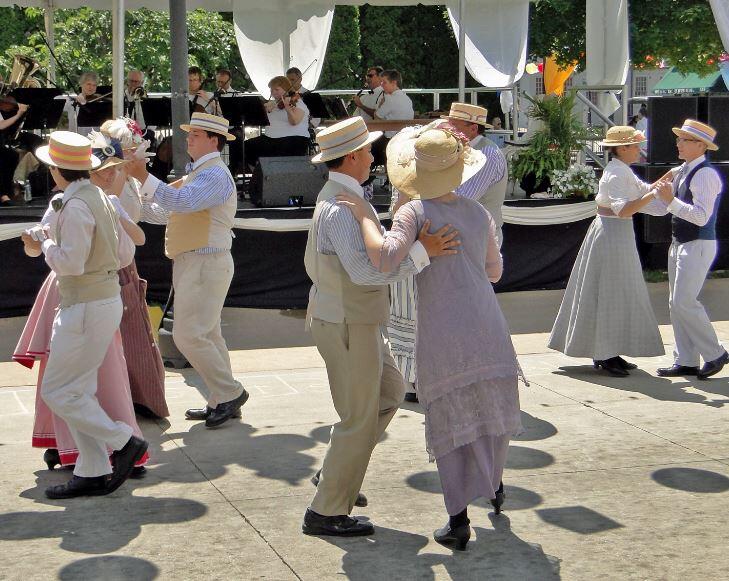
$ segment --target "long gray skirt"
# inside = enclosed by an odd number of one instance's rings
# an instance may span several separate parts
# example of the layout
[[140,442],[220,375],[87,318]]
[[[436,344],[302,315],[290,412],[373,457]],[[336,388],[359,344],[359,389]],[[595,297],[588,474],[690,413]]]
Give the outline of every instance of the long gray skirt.
[[655,316],[650,303],[636,247],[632,220],[597,216],[587,232],[574,266],[547,346],[572,357],[583,357],[602,360],[621,355],[636,357],[659,356],[665,353]]

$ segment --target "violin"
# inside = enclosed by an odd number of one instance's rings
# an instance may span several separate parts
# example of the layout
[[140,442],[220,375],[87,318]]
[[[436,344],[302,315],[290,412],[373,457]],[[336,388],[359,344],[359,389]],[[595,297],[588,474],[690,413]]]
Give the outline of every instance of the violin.
[[[292,90],[287,93],[286,96],[290,97],[289,106],[291,108],[295,108],[298,101],[301,97],[300,94]],[[283,110],[286,108],[286,104],[283,98],[277,99],[277,106],[279,110]]]
[[18,112],[20,104],[18,102],[13,96],[9,95],[4,96],[0,97],[0,112],[8,115],[5,117],[12,117]]

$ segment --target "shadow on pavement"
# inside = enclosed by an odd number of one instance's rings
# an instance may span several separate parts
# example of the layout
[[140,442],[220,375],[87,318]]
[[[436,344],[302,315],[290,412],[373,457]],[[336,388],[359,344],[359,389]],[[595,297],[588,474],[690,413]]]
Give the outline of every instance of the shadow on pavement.
[[145,524],[171,524],[191,521],[202,517],[207,511],[207,507],[197,501],[175,498],[128,497],[121,502],[119,498],[105,497],[51,501],[44,498],[38,488],[22,492],[21,496],[34,498],[38,502],[49,506],[66,507],[61,511],[30,511],[0,514],[0,540],[20,541],[41,538],[60,538],[60,549],[72,552],[99,554],[114,552],[124,547],[139,536]]
[[407,580],[415,579],[425,581],[443,577],[444,568],[449,578],[456,581],[479,579],[536,579],[550,581],[560,579],[560,559],[546,555],[540,546],[523,541],[511,531],[509,519],[503,514],[499,516],[489,515],[494,529],[476,528],[465,552],[439,553],[420,553],[430,540],[420,535],[377,526],[375,535],[362,539],[351,539],[327,537],[321,539],[344,550],[342,566],[345,577],[351,581],[370,581],[374,579]]
[[127,581],[131,579],[138,581],[151,581],[159,577],[159,568],[150,562],[139,558],[120,556],[103,556],[77,560],[63,567],[58,574],[58,580],[63,581],[73,581],[81,579],[112,581]]
[[729,490],[729,478],[722,474],[716,472],[700,469],[680,467],[658,469],[651,474],[652,479],[663,486],[674,489],[692,493],[721,493]]

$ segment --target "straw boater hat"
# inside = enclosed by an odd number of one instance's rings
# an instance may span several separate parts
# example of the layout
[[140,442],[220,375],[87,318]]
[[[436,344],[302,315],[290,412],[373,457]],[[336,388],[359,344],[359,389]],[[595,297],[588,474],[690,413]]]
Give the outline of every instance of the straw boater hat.
[[89,139],[91,140],[92,154],[101,161],[101,165],[94,171],[98,171],[118,165],[128,163],[125,159],[121,143],[118,139],[110,138],[99,132],[92,130],[89,134]]
[[312,158],[312,163],[324,162],[339,158],[356,151],[375,141],[382,135],[381,131],[369,132],[365,123],[361,117],[352,117],[339,122],[323,130],[316,135],[316,140],[321,152]]
[[392,138],[387,148],[387,172],[392,185],[412,199],[431,199],[447,194],[469,179],[485,165],[486,158],[481,152],[470,147],[445,127],[432,124],[421,128],[406,128]]
[[456,119],[480,125],[488,129],[493,128],[493,125],[487,123],[487,109],[476,105],[454,102],[451,106],[449,114],[440,117],[444,119]]
[[598,144],[604,147],[611,147],[624,146],[638,144],[645,141],[646,138],[643,132],[630,126],[615,126],[608,128],[605,139]]
[[189,132],[191,129],[196,128],[216,133],[225,136],[229,142],[237,138],[228,132],[229,122],[223,117],[205,113],[196,112],[193,113],[189,124],[183,124],[179,127],[184,131]]
[[714,142],[717,132],[715,129],[708,125],[692,119],[686,119],[681,128],[675,127],[672,130],[675,135],[692,139],[696,139],[706,144],[708,149],[714,151],[720,149]]
[[55,131],[50,134],[49,145],[41,146],[35,150],[35,155],[38,160],[49,166],[63,169],[78,170],[89,170],[98,168],[101,164],[100,160],[92,155],[91,146],[91,141],[85,137],[77,133],[66,131]]

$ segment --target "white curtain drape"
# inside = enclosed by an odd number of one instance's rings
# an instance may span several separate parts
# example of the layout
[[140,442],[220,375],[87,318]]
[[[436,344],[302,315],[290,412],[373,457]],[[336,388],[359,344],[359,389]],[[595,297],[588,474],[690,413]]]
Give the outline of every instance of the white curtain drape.
[[506,205],[502,206],[502,216],[505,223],[530,226],[560,224],[574,222],[594,217],[597,212],[597,207],[594,201],[587,201],[570,204],[562,204],[539,207],[522,207]]
[[235,0],[233,15],[237,43],[245,67],[257,91],[266,97],[269,93],[268,82],[272,77],[284,74],[289,67],[297,67],[303,71],[302,85],[308,89],[314,89],[318,82],[324,62],[334,11],[334,1],[314,0],[303,2],[291,2],[287,0],[269,0],[255,4],[245,0]]
[[[465,56],[467,69],[475,79],[485,87],[506,87],[521,78],[526,63],[528,28],[529,0],[465,0],[466,51]],[[458,1],[450,0],[447,4],[451,24],[457,41],[459,37],[459,18]]]
[[729,0],[710,0],[710,2],[713,13],[722,41],[725,51],[729,53]]
[[[588,85],[625,85],[629,68],[628,0],[586,0],[586,80]],[[610,115],[621,106],[613,94],[602,94],[597,105],[605,115]]]

